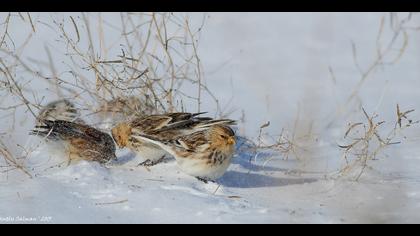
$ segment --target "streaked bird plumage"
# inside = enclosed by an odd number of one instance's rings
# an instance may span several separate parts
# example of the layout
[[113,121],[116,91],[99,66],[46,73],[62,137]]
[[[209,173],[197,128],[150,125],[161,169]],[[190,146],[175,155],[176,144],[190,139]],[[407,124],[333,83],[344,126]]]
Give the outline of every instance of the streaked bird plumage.
[[116,149],[114,141],[110,135],[87,125],[77,123],[63,120],[42,120],[42,125],[37,125],[33,131],[29,134],[44,137],[48,140],[63,141],[67,144],[67,150],[69,157],[69,162],[80,160],[94,161],[102,163],[106,163],[112,159],[116,159],[115,153]]
[[138,117],[128,122],[123,122],[114,127],[111,132],[116,142],[120,148],[127,147],[141,156],[146,160],[144,164],[153,165],[160,161],[167,153],[166,151],[157,145],[146,141],[133,138],[136,135],[145,135],[159,140],[163,140],[167,141],[175,139],[180,136],[190,134],[207,128],[217,124],[231,124],[235,121],[226,119],[222,120],[214,120],[208,117],[197,117],[200,115],[205,113],[186,113],[180,112],[178,113],[170,113],[159,115],[149,115],[151,116]]
[[160,147],[175,157],[177,163],[182,171],[190,175],[194,176],[203,181],[214,180],[222,176],[230,165],[233,156],[235,152],[235,135],[233,130],[228,125],[216,124],[217,125],[206,126],[200,130],[168,140],[163,139],[159,139],[154,136],[146,135],[134,135],[133,138],[139,140],[152,143]]
[[80,118],[80,114],[73,103],[66,99],[61,99],[63,100],[59,100],[49,103],[43,107],[39,113],[38,117],[36,119],[36,125],[42,125],[44,120],[62,120],[69,121],[77,123],[84,124],[85,122]]
[[121,122],[124,122],[132,119],[135,117],[143,116],[152,114],[155,110],[155,107],[146,99],[141,99],[136,96],[129,96],[127,97],[117,97],[113,99],[103,101],[95,113],[98,117],[102,127],[109,129]]

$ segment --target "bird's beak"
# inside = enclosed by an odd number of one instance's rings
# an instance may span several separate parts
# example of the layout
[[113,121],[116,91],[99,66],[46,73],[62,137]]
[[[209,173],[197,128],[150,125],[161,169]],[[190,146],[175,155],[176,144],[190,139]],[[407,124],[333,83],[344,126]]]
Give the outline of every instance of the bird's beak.
[[236,144],[235,138],[233,137],[229,137],[227,141],[227,142],[229,145],[233,145]]

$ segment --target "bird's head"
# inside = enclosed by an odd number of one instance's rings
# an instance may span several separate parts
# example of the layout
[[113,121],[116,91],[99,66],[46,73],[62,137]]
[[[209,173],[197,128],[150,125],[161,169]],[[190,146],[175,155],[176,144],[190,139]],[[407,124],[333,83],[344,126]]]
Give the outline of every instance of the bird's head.
[[233,130],[228,126],[224,125],[214,125],[210,130],[210,139],[213,145],[217,146],[218,148],[225,149],[233,149],[236,143],[235,134]]
[[131,127],[126,123],[120,123],[111,130],[112,135],[115,141],[120,148],[126,147],[128,145],[128,141],[132,131]]

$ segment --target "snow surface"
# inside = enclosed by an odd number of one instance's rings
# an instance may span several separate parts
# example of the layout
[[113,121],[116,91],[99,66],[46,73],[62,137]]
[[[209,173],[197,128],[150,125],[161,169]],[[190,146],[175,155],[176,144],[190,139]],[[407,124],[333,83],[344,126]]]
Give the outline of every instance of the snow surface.
[[[230,117],[238,120],[244,110],[247,121],[239,126],[240,135],[256,136],[261,123],[272,121],[266,131],[278,134],[282,128],[291,129],[300,111],[299,127],[306,129],[310,121],[315,124],[314,129],[318,137],[301,160],[290,158],[286,160],[278,154],[261,149],[258,154],[239,150],[225,175],[215,183],[205,184],[181,172],[173,159],[167,158],[164,163],[148,168],[135,166],[142,161],[126,150],[118,150],[118,161],[105,166],[94,163],[82,162],[72,165],[54,166],[64,161],[61,146],[47,145],[38,139],[27,135],[31,122],[18,126],[10,137],[16,140],[25,140],[24,145],[35,149],[25,163],[34,178],[29,178],[19,170],[0,173],[0,223],[236,223],[420,223],[420,164],[418,128],[413,128],[402,145],[389,148],[386,156],[375,161],[358,182],[333,178],[343,161],[337,144],[345,131],[346,123],[362,115],[336,119],[334,124],[326,128],[331,115],[339,104],[343,104],[360,77],[353,61],[351,39],[357,44],[360,65],[368,65],[375,55],[377,32],[383,13],[209,13],[201,38],[199,50],[208,85],[223,104],[237,109]],[[378,112],[386,120],[393,119],[396,103],[419,110],[419,45],[420,35],[413,32],[410,36],[406,52],[398,63],[375,72],[358,94],[367,111]],[[40,25],[38,31],[27,47],[26,56],[43,55],[46,59],[44,43],[52,44],[49,29]],[[11,30],[17,36],[22,26],[17,23]],[[334,69],[336,83],[331,78],[328,66]],[[113,20],[120,16],[110,14],[101,16]],[[48,20],[48,14],[38,13],[39,19]],[[213,112],[212,104],[203,103],[203,107]],[[201,19],[201,14],[195,13],[191,19]]]
[[[35,219],[37,223],[392,223],[419,223],[420,177],[415,170],[411,172],[395,171],[387,175],[370,172],[359,182],[329,179],[321,172],[300,170],[296,161],[273,158],[264,165],[270,158],[269,153],[261,154],[256,162],[249,163],[249,155],[243,154],[237,155],[227,173],[215,183],[205,184],[179,171],[174,160],[169,158],[164,163],[148,168],[135,166],[135,162],[129,162],[135,157],[128,151],[119,152],[120,160],[105,167],[96,163],[82,162],[66,167],[45,170],[47,163],[32,165],[31,173],[36,177],[30,179],[15,172],[1,178],[0,206],[4,223],[20,223],[7,221],[7,217],[23,217]],[[45,156],[43,149],[33,152],[34,157]],[[48,161],[51,165],[53,158],[59,156],[53,153]],[[418,165],[420,160],[416,159],[411,162]],[[46,218],[52,221],[40,221]]]

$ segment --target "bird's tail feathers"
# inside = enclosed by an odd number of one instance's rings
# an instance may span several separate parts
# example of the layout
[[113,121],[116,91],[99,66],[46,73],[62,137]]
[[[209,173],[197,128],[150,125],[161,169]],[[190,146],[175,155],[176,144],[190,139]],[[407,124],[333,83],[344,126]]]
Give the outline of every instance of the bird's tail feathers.
[[202,122],[201,122],[194,128],[197,130],[205,130],[212,126],[217,125],[236,125],[236,121],[235,120],[227,119],[219,119],[217,120],[210,120]]

